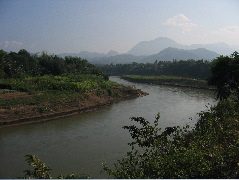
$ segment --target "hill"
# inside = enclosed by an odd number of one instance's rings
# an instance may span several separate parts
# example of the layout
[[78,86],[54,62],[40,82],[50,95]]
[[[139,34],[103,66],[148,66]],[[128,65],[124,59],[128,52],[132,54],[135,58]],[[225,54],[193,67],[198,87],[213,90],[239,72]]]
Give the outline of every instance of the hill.
[[151,55],[156,54],[165,49],[169,47],[181,49],[190,50],[201,48],[204,48],[208,50],[213,51],[221,55],[229,55],[233,52],[239,49],[238,46],[230,46],[227,44],[222,42],[209,44],[200,44],[184,45],[180,44],[169,38],[164,37],[160,37],[158,38],[153,40],[147,41],[142,41],[140,42],[128,51],[127,53],[130,54],[138,56],[139,55]]
[[233,52],[237,50],[238,49],[232,46],[229,46],[229,45],[223,42],[217,42],[219,43],[205,44],[193,44],[189,46],[189,48],[194,49],[200,48],[204,48],[208,50],[216,52],[221,55],[229,55]]
[[113,63],[114,64],[118,64],[122,63],[124,64],[134,62],[138,62],[144,58],[146,57],[144,56],[136,56],[128,54],[123,54],[114,56],[106,57],[98,57],[90,59],[89,62],[93,64],[109,64]]
[[192,50],[187,50],[175,48],[170,47],[163,50],[159,53],[154,55],[148,56],[141,60],[139,61],[142,62],[155,62],[156,60],[160,61],[164,61],[181,60],[186,60],[190,59],[199,60],[203,59],[206,60],[212,60],[220,55],[216,53],[203,48],[200,48]]
[[64,58],[66,56],[80,57],[84,59],[89,59],[87,60],[92,59],[98,57],[108,57],[118,55],[119,53],[115,51],[111,50],[108,53],[104,54],[105,53],[92,52],[86,51],[82,51],[78,53],[64,53],[58,54],[59,57],[63,57]]
[[89,61],[94,64],[109,64],[114,63],[112,64],[127,63],[137,62],[142,63],[151,63],[156,61],[165,61],[182,60],[186,60],[190,59],[199,60],[203,59],[206,60],[212,60],[220,55],[216,53],[203,48],[199,48],[194,50],[187,50],[175,48],[170,48],[163,49],[160,53],[152,55],[146,56],[136,56],[128,54],[119,55],[110,57],[100,57],[94,58],[90,60]]
[[180,48],[184,48],[184,46],[177,43],[171,39],[170,39],[166,37],[159,37],[159,38],[149,41],[142,41],[129,50],[127,53],[130,54],[138,56],[141,55],[150,55],[159,53],[161,51],[166,48],[171,47]]

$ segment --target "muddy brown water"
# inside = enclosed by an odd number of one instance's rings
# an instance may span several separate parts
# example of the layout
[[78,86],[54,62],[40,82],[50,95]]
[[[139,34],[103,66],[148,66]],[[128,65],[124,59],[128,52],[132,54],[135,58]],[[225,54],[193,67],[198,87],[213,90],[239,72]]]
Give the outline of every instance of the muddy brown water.
[[[83,173],[88,174],[93,178],[108,178],[107,174],[101,173],[102,169],[102,163],[107,162],[110,166],[119,159],[125,156],[130,149],[127,143],[131,141],[130,135],[127,130],[122,129],[123,126],[132,124],[129,118],[133,116],[142,116],[152,122],[159,111],[161,115],[159,126],[164,129],[165,127],[178,125],[181,126],[188,124],[193,127],[198,118],[198,112],[209,109],[205,106],[215,105],[215,101],[213,91],[196,89],[144,84],[132,83],[112,76],[111,80],[130,86],[134,86],[148,92],[148,96],[141,97],[134,99],[119,102],[95,111],[40,123],[22,125],[13,127],[4,128],[0,128],[0,178],[14,178],[25,175],[22,171],[30,168],[25,161],[24,155],[33,154],[38,155],[43,162],[53,169],[52,174],[54,175],[76,173]],[[188,119],[192,117],[193,120]]]

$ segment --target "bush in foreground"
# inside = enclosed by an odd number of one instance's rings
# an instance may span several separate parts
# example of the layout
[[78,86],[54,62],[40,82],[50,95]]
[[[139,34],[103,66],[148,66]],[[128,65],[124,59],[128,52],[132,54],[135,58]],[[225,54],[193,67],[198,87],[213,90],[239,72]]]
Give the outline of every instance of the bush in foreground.
[[132,179],[139,178],[154,178],[152,179],[162,178],[239,178],[239,125],[238,121],[239,111],[239,104],[237,103],[226,101],[222,101],[216,107],[211,108],[210,112],[204,112],[200,113],[200,119],[193,130],[189,130],[187,126],[183,128],[177,127],[168,127],[163,131],[158,127],[159,115],[156,118],[152,126],[146,119],[139,117],[133,117],[132,120],[139,123],[142,127],[138,127],[134,125],[130,126],[123,127],[129,131],[134,142],[129,144],[133,149],[129,152],[128,152],[126,157],[114,164],[115,168],[111,169],[105,164],[104,169],[112,178],[128,178]]

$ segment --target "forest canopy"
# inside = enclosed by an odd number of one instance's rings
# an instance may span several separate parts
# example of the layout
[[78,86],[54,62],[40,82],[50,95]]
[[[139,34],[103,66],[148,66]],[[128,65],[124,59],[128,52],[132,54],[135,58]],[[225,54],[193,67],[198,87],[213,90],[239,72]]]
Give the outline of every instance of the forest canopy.
[[111,64],[100,66],[99,67],[102,71],[110,75],[138,75],[157,76],[166,75],[170,76],[174,76],[192,78],[205,80],[206,79],[211,75],[210,67],[211,63],[211,61],[203,60],[181,60],[179,61],[176,60],[172,61],[156,61],[153,63],[134,63],[136,62],[129,64]]
[[67,56],[64,58],[59,57],[53,54],[53,55],[48,54],[45,52],[38,54],[31,54],[23,49],[18,52],[19,53],[13,52],[8,53],[0,49],[0,78],[14,78],[33,77],[47,75],[53,75],[55,76],[65,74],[75,74],[73,73],[82,74],[93,74],[99,76],[103,76],[106,80],[109,77],[103,73],[99,70],[93,65],[87,62],[87,60],[76,57]]

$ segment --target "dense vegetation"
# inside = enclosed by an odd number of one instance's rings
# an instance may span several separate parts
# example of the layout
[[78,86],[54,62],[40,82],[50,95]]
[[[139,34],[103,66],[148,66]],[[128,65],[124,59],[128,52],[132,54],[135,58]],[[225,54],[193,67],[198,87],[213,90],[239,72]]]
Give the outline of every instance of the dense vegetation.
[[70,74],[68,73],[87,74],[93,74],[98,76],[100,75],[107,79],[106,75],[96,68],[86,60],[81,58],[68,56],[69,57],[62,58],[55,55],[49,55],[45,52],[43,52],[39,55],[40,54],[35,54],[31,55],[30,53],[23,49],[17,53],[13,52],[8,53],[0,49],[0,78],[15,78],[32,77],[47,75],[52,75],[56,76],[61,75],[65,73]]
[[22,178],[27,179],[89,179],[91,178],[87,175],[83,174],[75,174],[73,173],[69,175],[63,175],[61,174],[56,177],[54,177],[49,173],[51,170],[50,168],[46,166],[46,164],[41,161],[37,156],[33,155],[26,155],[26,160],[30,166],[34,167],[34,171],[28,170],[23,171],[26,173],[24,177],[21,177],[22,180]]
[[[8,53],[0,49],[0,94],[5,94],[1,96],[0,107],[1,112],[0,117],[0,126],[10,125],[19,121],[33,120],[56,115],[63,111],[70,112],[74,109],[100,105],[109,103],[115,99],[119,99],[126,96],[136,94],[132,88],[122,86],[114,82],[108,81],[108,76],[88,62],[89,61],[76,57],[67,57],[63,58],[53,55],[49,55],[44,52],[39,55],[35,54],[31,55],[25,50],[21,50],[17,53],[13,52]],[[95,96],[99,97],[100,101],[94,103]],[[91,106],[87,101],[91,99]]]
[[6,89],[13,91],[19,91],[30,92],[32,93],[38,91],[68,91],[85,92],[93,89],[97,89],[101,90],[104,89],[108,90],[112,86],[116,86],[116,83],[108,81],[108,76],[96,68],[86,60],[76,57],[69,57],[61,58],[55,55],[49,55],[44,52],[40,55],[31,55],[25,50],[21,50],[17,53],[13,52],[7,53],[0,49],[0,85],[1,93],[6,92]]
[[174,60],[175,61],[156,61],[153,63],[145,63],[147,64],[142,63],[120,64],[115,64],[117,65],[112,64],[100,66],[99,67],[102,71],[110,75],[140,75],[155,76],[159,76],[163,75],[172,76],[184,77],[198,79],[207,79],[211,74],[210,67],[211,63],[210,61],[200,60],[197,61],[193,60],[188,60],[186,61],[182,60],[178,61]]
[[[112,169],[104,163],[104,169],[112,178],[138,178],[215,178],[239,178],[239,104],[238,83],[239,79],[238,72],[239,63],[238,58],[238,53],[234,53],[231,57],[220,57],[214,60],[212,68],[212,75],[209,80],[210,84],[214,85],[218,88],[217,97],[221,100],[215,107],[211,107],[210,110],[199,113],[200,117],[197,123],[193,129],[189,129],[189,127],[169,127],[163,130],[158,127],[160,117],[159,113],[152,124],[143,117],[134,117],[130,119],[138,124],[123,127],[129,131],[133,140],[129,145],[133,148],[127,153],[126,157],[118,161]],[[29,164],[36,168],[32,171],[27,170],[25,178],[53,178],[48,174],[49,169],[35,156],[28,156],[27,160]],[[89,176],[81,175],[73,175],[69,178],[85,178]],[[230,74],[227,70],[233,70]]]
[[126,157],[116,163],[115,168],[111,169],[105,165],[104,169],[114,178],[129,178],[133,179],[148,178],[156,179],[161,178],[181,178],[185,179],[198,178],[239,178],[239,132],[239,125],[238,121],[239,115],[239,103],[235,102],[223,101],[209,111],[200,113],[200,118],[194,129],[190,130],[186,127],[182,128],[178,127],[168,127],[163,131],[158,127],[159,115],[152,125],[148,121],[141,117],[135,117],[131,119],[142,126],[126,126],[123,128],[128,129],[134,141],[130,145],[133,149],[129,152],[128,152]]
[[217,98],[221,99],[226,99],[230,97],[232,95],[239,98],[239,56],[238,52],[234,52],[231,56],[231,57],[226,56],[226,57],[221,56],[214,60],[211,67],[212,75],[209,79],[208,81],[210,85],[213,85],[217,87]]

